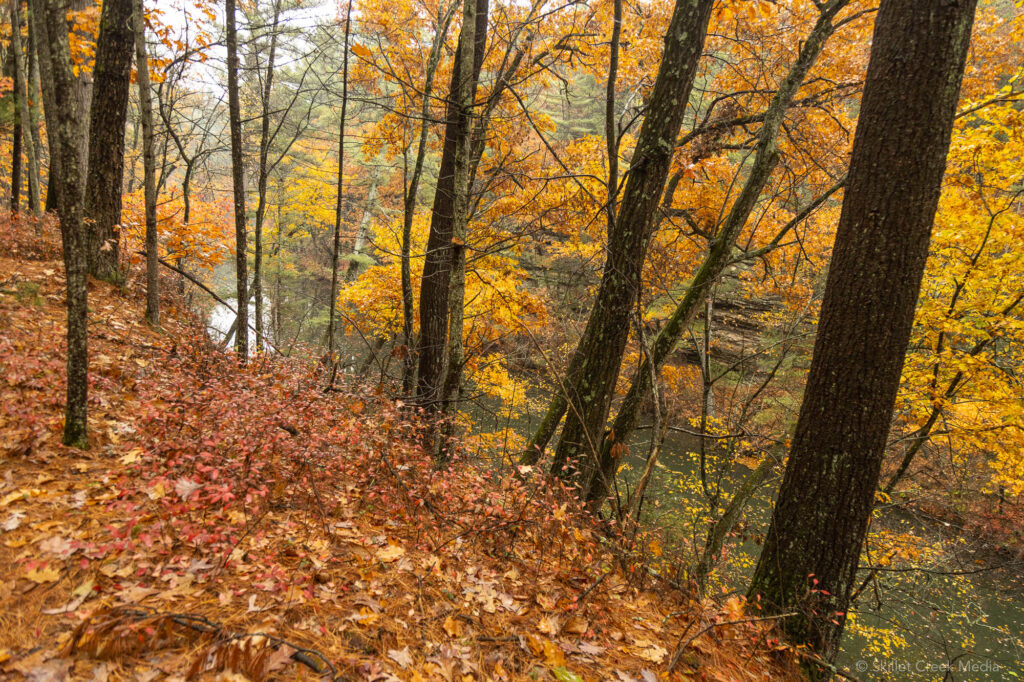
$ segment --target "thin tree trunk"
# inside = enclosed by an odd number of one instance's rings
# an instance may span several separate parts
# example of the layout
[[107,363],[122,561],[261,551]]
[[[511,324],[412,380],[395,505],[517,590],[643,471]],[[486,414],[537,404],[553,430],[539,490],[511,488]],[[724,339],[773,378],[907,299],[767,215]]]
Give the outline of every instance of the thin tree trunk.
[[[652,373],[648,363],[653,363],[655,372],[660,372],[661,367],[676,347],[685,330],[689,328],[701,305],[706,301],[711,288],[727,264],[734,244],[752,211],[777,162],[777,139],[784,117],[803,81],[835,29],[833,21],[849,0],[832,0],[821,7],[819,18],[801,48],[796,61],[780,85],[766,112],[759,136],[754,159],[746,181],[682,299],[654,340],[651,357],[645,357],[638,370],[612,424],[610,431],[614,438],[603,439],[599,446],[599,471],[589,480],[586,496],[591,509],[598,508],[608,494],[608,482],[617,468],[617,458],[612,454],[615,442],[627,442],[635,428],[644,397],[649,393]],[[533,451],[538,453],[544,444],[537,443]]]
[[607,163],[606,199],[607,227],[609,235],[614,231],[616,215],[616,202],[618,190],[618,132],[615,91],[617,79],[622,18],[622,0],[614,0],[613,11],[613,22],[610,46],[609,71],[606,86],[606,101],[605,128]]
[[331,281],[328,335],[328,354],[332,362],[331,384],[334,380],[337,366],[337,361],[334,355],[336,338],[335,322],[337,302],[340,246],[340,235],[342,223],[342,212],[344,193],[344,155],[345,133],[348,93],[348,69],[350,26],[352,2],[349,0],[346,13],[343,54],[343,86],[338,138],[338,164],[336,188],[335,219],[332,248]]
[[[811,366],[787,467],[764,546],[749,591],[772,611],[800,611],[781,623],[789,638],[832,662],[838,651],[877,486],[936,211],[977,0],[883,0],[878,12],[845,195],[823,299]],[[814,667],[811,677],[826,678],[826,671]]]
[[[18,98],[20,77],[17,60],[12,44],[6,56],[7,68],[13,75],[16,113],[13,125],[12,137],[10,211],[15,214],[19,212],[21,190],[22,164],[22,121],[17,115],[17,109],[20,109],[19,103],[20,97]],[[12,19],[16,16],[12,14]]]
[[412,229],[417,203],[419,186],[426,153],[429,115],[435,77],[442,50],[457,4],[454,0],[448,10],[438,16],[439,29],[434,37],[426,68],[420,118],[420,129],[416,157],[403,201],[403,227],[401,249],[401,274],[403,309],[403,341],[405,348],[403,359],[403,394],[411,396],[415,377],[415,357],[413,350],[414,318],[415,314],[411,272],[411,251]]
[[281,8],[281,0],[275,0],[268,57],[262,102],[261,129],[258,176],[258,202],[255,219],[254,238],[253,292],[255,300],[255,321],[257,350],[263,351],[263,331],[262,246],[262,234],[267,202],[268,156],[270,141],[270,130],[271,98],[275,64],[275,59],[278,36],[278,26]]
[[243,332],[236,335],[235,347],[239,360],[244,363],[248,358],[248,329],[247,244],[241,118],[238,83],[238,68],[237,35],[235,11],[235,0],[226,0],[225,7],[229,117],[235,226],[236,270],[236,283],[238,307],[239,327]]
[[[39,2],[29,0],[29,15],[30,39],[35,48],[40,78],[46,131],[57,131],[60,126],[53,84],[53,67],[51,49],[45,15],[46,0]],[[48,176],[47,191],[44,208],[47,212],[58,209],[58,195],[61,184],[61,147],[58,134],[47,134],[50,160]]]
[[569,410],[551,468],[552,473],[563,476],[572,473],[584,484],[598,468],[596,459],[629,331],[629,318],[635,307],[641,283],[642,270],[655,225],[655,217],[673,155],[674,143],[678,136],[700,58],[713,4],[712,0],[677,0],[665,41],[664,54],[650,98],[648,112],[641,129],[614,230],[609,233],[608,254],[600,287],[585,331],[570,362],[567,386],[573,409]]
[[36,183],[39,196],[39,204],[35,210],[42,213],[42,191],[43,183],[42,178],[43,148],[40,130],[40,122],[42,118],[38,62],[33,41],[33,31],[29,27],[27,49],[27,79],[29,118],[29,128],[35,153],[36,167]]
[[65,269],[67,306],[67,391],[63,443],[80,448],[88,448],[87,429],[88,366],[87,342],[86,237],[83,221],[82,188],[79,161],[79,136],[81,129],[81,114],[75,93],[66,16],[67,0],[30,0],[38,31],[37,46],[45,42],[51,58],[51,79],[43,81],[43,87],[51,92],[48,99],[54,103],[55,128],[50,128],[61,158],[60,174],[54,178],[59,184],[59,212]]
[[[90,155],[85,194],[85,213],[89,230],[89,272],[95,277],[111,281],[118,277],[119,241],[119,227],[121,223],[125,133],[130,86],[131,68],[135,43],[133,28],[133,0],[105,0],[102,10],[93,76],[96,87],[103,94],[91,106],[89,119]],[[156,250],[147,247],[147,252]]]
[[[363,213],[353,243],[352,253],[355,257],[362,255],[372,216],[374,207],[377,201],[377,177],[371,177]],[[349,261],[346,279],[350,281],[357,279],[362,269],[361,263],[356,257]]]
[[38,148],[36,144],[38,130],[33,134],[32,121],[29,109],[28,87],[32,82],[26,66],[25,54],[21,39],[21,0],[11,0],[12,27],[17,27],[12,31],[11,48],[15,76],[14,81],[14,89],[17,109],[15,113],[16,121],[19,125],[27,163],[28,205],[33,214],[39,215],[41,211],[40,198],[40,181]]
[[[81,186],[85,187],[88,170],[89,152],[89,136],[90,114],[93,91],[93,72],[89,69],[78,69],[74,76],[74,91],[77,99],[81,119],[78,140],[81,180]],[[85,11],[95,7],[95,0],[68,0],[69,10],[77,12]],[[79,32],[75,39],[82,43],[92,43],[96,37],[90,32]]]
[[147,257],[147,296],[146,319],[152,326],[158,326],[160,322],[159,297],[159,262],[156,205],[157,201],[155,151],[154,146],[154,125],[152,108],[150,79],[145,32],[144,10],[142,0],[136,0],[133,16],[134,40],[136,51],[137,79],[140,115],[142,123],[143,137],[145,224],[145,238]]

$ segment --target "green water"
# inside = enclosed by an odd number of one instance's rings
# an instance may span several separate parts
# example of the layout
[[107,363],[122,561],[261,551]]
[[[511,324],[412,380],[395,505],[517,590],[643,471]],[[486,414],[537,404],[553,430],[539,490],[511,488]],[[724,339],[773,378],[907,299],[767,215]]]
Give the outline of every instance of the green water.
[[[879,572],[858,599],[853,612],[854,624],[848,625],[838,664],[853,677],[864,680],[1010,680],[1024,678],[1024,576],[1006,568],[991,571],[991,560],[980,567],[956,539],[937,525],[918,521],[896,509],[873,519],[873,528],[911,534],[959,559],[932,566],[926,560],[920,566],[937,571],[971,572],[953,576],[921,571]],[[694,507],[701,490],[692,482],[698,478],[697,437],[669,432],[646,497],[643,520],[665,530],[667,553],[684,545],[679,540],[703,540],[704,529],[694,525],[691,514],[679,511]],[[772,495],[779,481],[768,479],[750,504],[738,540],[727,541],[728,566],[722,566],[724,591],[744,592],[760,548],[756,537],[767,529]],[[642,472],[649,447],[649,434],[642,432],[630,444],[628,467],[619,475],[618,494],[624,499]],[[509,425],[521,434],[531,434],[537,416],[509,421],[507,413],[494,408],[474,410],[480,429],[498,429]],[[720,482],[727,497],[737,483],[727,475]],[[749,471],[738,464],[730,470],[732,476],[742,477]],[[886,547],[871,548],[874,556],[884,555]],[[711,475],[708,486],[713,490],[717,479]],[[691,481],[680,487],[676,480]]]

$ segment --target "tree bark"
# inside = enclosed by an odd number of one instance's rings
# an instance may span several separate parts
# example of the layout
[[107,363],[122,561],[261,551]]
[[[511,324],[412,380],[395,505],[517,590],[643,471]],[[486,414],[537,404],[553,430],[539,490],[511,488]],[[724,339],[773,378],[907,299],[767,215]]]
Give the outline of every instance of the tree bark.
[[459,54],[461,73],[473,72],[473,77],[461,80],[457,93],[456,105],[459,110],[459,120],[464,122],[464,133],[457,141],[454,155],[451,254],[451,277],[449,289],[448,340],[442,396],[442,410],[446,420],[437,451],[439,462],[451,456],[454,420],[465,359],[463,340],[466,263],[466,249],[472,179],[470,173],[472,145],[473,111],[479,73],[475,63],[475,54],[485,52],[488,3],[467,0],[464,11],[462,37],[467,45],[474,45],[473,54],[466,50]]
[[[19,33],[12,30],[12,40],[5,59],[5,75],[10,72],[14,85],[14,96],[15,116],[13,124],[12,139],[10,210],[14,214],[18,213],[20,204],[22,167],[22,122],[18,114],[20,107],[20,89],[19,84],[21,79],[17,57],[14,45],[13,34]],[[17,25],[16,5],[12,1],[11,10],[12,27]]]
[[235,227],[236,269],[236,285],[238,306],[239,328],[243,331],[235,336],[235,349],[240,361],[244,363],[248,358],[248,304],[247,243],[241,119],[238,80],[238,60],[237,35],[235,11],[236,5],[235,0],[225,0],[225,11],[230,140],[232,164],[232,175]]
[[[850,166],[848,183],[829,271],[810,370],[786,471],[767,536],[749,591],[776,613],[786,609],[801,611],[781,625],[792,639],[831,661],[837,654],[871,511],[929,245],[977,0],[883,0],[878,12]],[[814,669],[811,676],[825,677],[825,670]]]
[[648,110],[640,131],[620,209],[608,238],[608,253],[600,286],[587,326],[570,362],[566,385],[568,400],[572,402],[550,470],[557,475],[577,474],[584,483],[596,468],[596,459],[629,331],[629,322],[639,294],[642,270],[655,225],[655,217],[703,47],[713,4],[712,0],[677,0],[665,41],[663,57],[650,98]]
[[426,155],[429,114],[436,72],[443,47],[457,3],[453,1],[449,9],[442,14],[439,9],[438,23],[439,27],[432,43],[425,72],[417,150],[412,172],[403,199],[403,227],[401,249],[401,274],[403,309],[403,341],[405,348],[403,359],[403,392],[407,397],[412,393],[415,376],[415,356],[413,352],[414,318],[415,314],[411,272],[411,251],[412,229],[418,198],[419,185]]
[[613,444],[627,442],[634,430],[644,398],[650,391],[652,379],[676,347],[683,334],[691,325],[701,305],[707,301],[711,288],[727,264],[734,244],[752,211],[777,162],[777,138],[785,115],[805,78],[834,30],[833,21],[840,10],[848,4],[848,0],[832,0],[823,6],[817,22],[802,45],[796,61],[780,85],[765,114],[753,162],[745,183],[718,233],[712,241],[704,261],[698,269],[684,296],[655,339],[650,357],[645,356],[619,409],[610,431],[611,438],[606,438],[600,443],[599,466],[587,484],[586,496],[591,509],[599,508],[607,496],[610,481],[617,469],[617,458],[613,453]]
[[37,46],[46,41],[51,60],[51,79],[43,81],[44,90],[50,90],[49,100],[54,103],[54,124],[50,134],[55,138],[61,160],[60,173],[50,181],[58,183],[59,213],[66,281],[67,311],[67,389],[63,443],[80,448],[88,448],[87,430],[88,366],[87,344],[86,235],[83,222],[82,187],[79,163],[79,137],[81,129],[81,113],[75,91],[75,80],[72,70],[66,13],[68,8],[66,0],[30,0],[32,12],[36,16],[39,40]]
[[[461,30],[452,73],[446,110],[445,134],[421,282],[420,303],[420,340],[418,347],[417,401],[429,412],[437,413],[444,398],[444,383],[448,375],[447,359],[449,354],[448,339],[453,260],[452,238],[457,218],[455,211],[459,202],[458,194],[456,158],[461,146],[468,143],[471,129],[470,112],[460,106],[460,94],[464,88],[475,91],[484,54],[488,1],[484,0],[464,0],[464,22]],[[470,64],[466,50],[473,52],[471,73],[462,76],[466,65]],[[465,23],[465,17],[471,17],[470,25]]]
[[160,321],[159,298],[159,262],[156,206],[157,202],[157,187],[154,139],[154,124],[152,108],[152,97],[146,44],[144,10],[142,0],[135,0],[133,19],[140,115],[143,134],[145,225],[145,238],[147,258],[147,296],[146,319],[152,326],[158,326]]
[[[49,41],[46,14],[46,0],[39,2],[29,0],[29,15],[30,39],[34,46],[39,70],[46,131],[57,131],[60,127],[53,81],[52,47]],[[47,192],[44,207],[44,211],[58,210],[58,195],[61,182],[61,146],[58,135],[51,134],[47,136],[50,160],[48,172]]]
[[[373,215],[373,210],[377,202],[377,187],[378,179],[374,174],[370,176],[370,186],[368,190],[363,212],[353,242],[352,254],[357,257],[363,254],[371,220]],[[348,265],[346,276],[347,281],[353,281],[357,279],[362,270],[362,266],[357,258],[353,258]]]
[[255,220],[254,239],[253,290],[255,302],[255,321],[257,350],[263,351],[263,309],[264,305],[262,283],[262,234],[265,217],[267,200],[268,160],[270,137],[271,98],[278,36],[278,26],[281,9],[281,0],[276,0],[274,6],[267,66],[262,99],[261,131],[258,176],[258,201]]
[[348,69],[350,26],[352,2],[349,0],[346,12],[343,54],[343,90],[338,135],[338,165],[336,187],[335,220],[332,248],[331,285],[328,333],[328,353],[332,363],[331,382],[334,380],[337,364],[334,354],[336,337],[335,324],[337,301],[339,267],[340,237],[342,222],[342,213],[344,193],[344,153],[345,133],[348,93]]
[[90,155],[85,194],[85,212],[89,234],[89,272],[95,277],[111,281],[119,276],[118,270],[125,136],[134,44],[132,0],[105,0],[102,10],[93,76],[95,86],[103,95],[94,102],[90,109],[89,136]]

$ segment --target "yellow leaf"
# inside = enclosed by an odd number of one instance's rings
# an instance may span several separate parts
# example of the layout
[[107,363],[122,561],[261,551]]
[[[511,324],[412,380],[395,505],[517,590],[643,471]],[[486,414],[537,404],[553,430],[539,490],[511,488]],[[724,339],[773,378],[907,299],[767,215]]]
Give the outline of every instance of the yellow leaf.
[[553,642],[549,640],[543,641],[544,658],[546,664],[554,668],[566,666],[566,658],[563,650]]
[[366,47],[360,44],[356,43],[351,46],[352,52],[358,56],[362,58],[367,60],[372,59],[372,52]]
[[39,568],[33,569],[27,572],[25,577],[30,580],[39,584],[56,581],[60,576],[60,572],[54,565],[50,565],[43,568]]
[[550,616],[543,616],[538,623],[537,628],[540,632],[553,636],[558,634],[560,630],[560,627],[556,619]]
[[589,626],[588,621],[578,616],[571,616],[563,628],[564,632],[583,635],[588,630]]
[[376,554],[377,557],[381,562],[388,563],[395,561],[405,554],[406,550],[402,547],[398,545],[392,545],[390,544],[385,547],[378,550]]
[[124,455],[120,459],[121,463],[127,465],[138,462],[142,453],[143,452],[141,448],[135,448]]
[[461,621],[455,619],[450,616],[447,616],[443,625],[444,629],[449,636],[454,637],[462,637],[463,629]]

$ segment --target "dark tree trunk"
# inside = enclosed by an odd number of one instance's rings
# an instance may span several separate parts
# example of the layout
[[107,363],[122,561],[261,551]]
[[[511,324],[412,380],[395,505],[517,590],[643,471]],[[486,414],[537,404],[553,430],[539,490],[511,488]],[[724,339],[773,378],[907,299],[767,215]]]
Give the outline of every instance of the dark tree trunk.
[[665,39],[665,48],[624,190],[621,206],[608,239],[608,254],[601,283],[587,326],[570,362],[565,388],[570,402],[565,423],[551,470],[560,475],[571,469],[581,472],[583,481],[594,469],[612,396],[641,284],[642,270],[656,222],[655,217],[700,58],[713,4],[712,0],[678,0]]
[[121,221],[124,154],[124,143],[134,42],[132,26],[132,0],[105,0],[102,10],[93,75],[95,87],[103,94],[91,105],[89,128],[89,159],[85,196],[85,212],[89,235],[89,273],[98,278],[112,281],[118,277],[119,226]]
[[65,269],[68,317],[67,322],[67,392],[63,441],[68,446],[88,448],[87,431],[88,364],[87,347],[86,235],[83,222],[82,187],[79,159],[79,137],[81,130],[81,113],[75,91],[75,80],[72,69],[66,13],[68,8],[66,0],[31,0],[31,7],[38,20],[39,36],[45,38],[51,57],[52,79],[43,81],[44,88],[50,90],[50,100],[54,102],[56,127],[51,129],[51,135],[56,138],[61,160],[60,173],[50,181],[59,184],[59,213]]
[[241,121],[238,82],[238,65],[237,36],[235,10],[235,0],[226,0],[225,7],[229,117],[235,227],[236,265],[236,279],[238,310],[238,328],[241,332],[236,334],[235,343],[236,352],[241,362],[246,362],[248,358],[248,320],[247,243]]
[[145,239],[147,258],[147,296],[146,319],[152,326],[158,326],[160,321],[159,298],[159,262],[157,224],[157,187],[153,112],[152,107],[152,98],[145,33],[144,10],[142,0],[134,0],[135,5],[133,15],[134,41],[136,49],[137,79],[139,98],[139,111],[143,132],[145,227]]
[[[12,142],[10,200],[9,206],[12,213],[19,212],[21,188],[22,164],[22,129],[21,120],[17,115],[19,107],[19,92],[18,85],[20,77],[13,39],[4,57],[3,75],[11,78],[14,84],[13,96],[14,100],[14,118],[12,130]],[[16,14],[12,12],[11,17],[13,26]]]
[[334,356],[336,331],[335,323],[338,289],[340,238],[344,193],[344,152],[348,91],[348,67],[350,28],[352,2],[349,0],[346,13],[343,51],[343,87],[338,136],[338,165],[336,187],[335,218],[332,247],[330,305],[329,310],[328,341],[328,350],[332,369],[330,377],[331,385],[333,383],[337,369],[337,360]]
[[13,125],[12,138],[11,188],[10,199],[10,209],[12,213],[17,213],[19,209],[21,189],[22,163],[22,126],[20,120],[16,118]]
[[445,41],[454,13],[455,4],[444,16],[438,15],[438,30],[434,37],[425,72],[420,123],[416,156],[403,199],[403,227],[401,247],[401,279],[403,306],[403,341],[404,345],[402,389],[404,395],[409,396],[413,391],[416,369],[413,348],[415,314],[411,270],[411,252],[412,230],[418,199],[419,186],[426,154],[429,114],[436,72]]
[[809,376],[786,470],[766,540],[749,592],[775,611],[799,611],[782,625],[791,638],[831,661],[837,654],[874,497],[929,245],[977,0],[883,0],[879,9],[852,154],[847,187],[828,276]]
[[[420,302],[420,341],[418,347],[417,399],[428,410],[435,411],[439,408],[447,371],[449,312],[453,256],[452,241],[457,199],[456,172],[456,156],[459,146],[468,140],[471,132],[470,112],[459,106],[458,95],[463,85],[462,51],[468,48],[463,40],[466,29],[460,32],[447,100],[445,134],[421,283]],[[485,49],[488,0],[475,0],[473,34],[473,72],[467,75],[469,88],[475,93]]]

